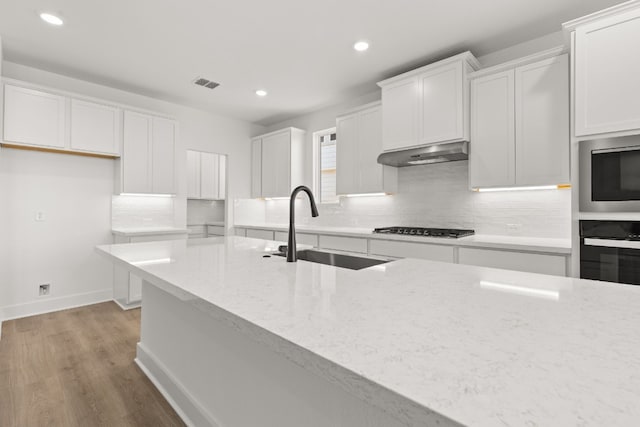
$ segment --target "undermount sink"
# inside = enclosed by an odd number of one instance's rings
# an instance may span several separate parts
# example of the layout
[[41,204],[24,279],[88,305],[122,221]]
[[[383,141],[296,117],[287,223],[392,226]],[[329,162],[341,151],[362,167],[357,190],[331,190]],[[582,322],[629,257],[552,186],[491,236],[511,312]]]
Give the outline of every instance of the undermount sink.
[[[387,260],[374,259],[363,257],[332,253],[314,250],[302,250],[297,252],[297,259],[300,260],[328,265],[354,270],[358,270],[385,263],[390,262]],[[274,254],[280,256],[286,256],[286,254],[282,252]]]

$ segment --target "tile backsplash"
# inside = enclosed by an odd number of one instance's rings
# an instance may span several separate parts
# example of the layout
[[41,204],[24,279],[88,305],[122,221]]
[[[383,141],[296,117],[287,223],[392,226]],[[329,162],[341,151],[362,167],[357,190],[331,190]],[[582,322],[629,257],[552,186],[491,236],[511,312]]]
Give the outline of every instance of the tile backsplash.
[[212,222],[222,222],[225,218],[225,201],[191,200],[187,200],[187,225],[200,225]]
[[112,227],[117,228],[174,227],[174,199],[170,197],[136,196],[112,196]]
[[[341,198],[339,203],[319,205],[320,217],[311,219],[307,200],[298,200],[296,204],[296,222],[300,224],[328,226],[347,226],[365,228],[396,225],[474,229],[477,234],[516,235],[520,236],[570,238],[571,225],[571,190],[550,190],[477,193],[468,190],[468,160],[448,163],[400,168],[399,173],[398,193],[390,196]],[[261,201],[257,200],[241,200],[236,205],[236,224],[282,223],[288,223],[288,200]]]

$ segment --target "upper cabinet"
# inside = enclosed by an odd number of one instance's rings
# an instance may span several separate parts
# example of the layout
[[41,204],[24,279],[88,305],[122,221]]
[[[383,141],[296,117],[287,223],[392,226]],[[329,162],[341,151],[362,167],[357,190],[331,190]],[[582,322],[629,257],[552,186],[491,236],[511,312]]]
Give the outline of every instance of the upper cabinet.
[[391,151],[439,142],[448,142],[465,141],[469,139],[468,94],[468,85],[467,74],[480,67],[476,59],[469,51],[426,66],[378,83],[382,89],[383,151]]
[[120,179],[117,183],[116,192],[121,193],[169,194],[175,194],[175,149],[177,138],[177,125],[175,121],[132,111],[124,111],[123,144],[124,149],[120,165]]
[[575,101],[575,135],[579,137],[615,132],[636,133],[640,132],[640,65],[640,56],[634,53],[640,48],[640,9],[637,4],[628,3],[564,24],[565,29],[573,31],[572,44],[574,67]]
[[288,128],[252,138],[252,197],[262,197],[266,198],[281,197],[289,197],[294,188],[303,183],[303,149],[305,132],[295,128]]
[[563,185],[570,181],[569,172],[569,71],[567,54],[511,67],[496,67],[500,71],[484,70],[471,76],[471,129],[470,166],[470,187],[475,188],[512,186]]
[[4,83],[4,119],[3,144],[21,145],[64,152],[86,153],[111,157],[120,156],[122,138],[121,127],[122,110],[118,108],[30,87],[19,85],[17,81],[15,84]]
[[66,108],[66,98],[62,96],[28,88],[4,84],[4,131],[3,138],[5,142],[55,148],[65,148],[66,142],[66,133],[65,129],[67,113]]
[[216,200],[224,200],[226,196],[226,156],[212,153],[187,150],[187,199],[193,199]]
[[337,140],[338,138],[336,161],[337,178],[336,186],[337,194],[361,194],[386,192],[391,193],[397,191],[397,168],[377,164],[377,157],[382,151],[382,113],[381,104],[377,102],[360,107],[337,118]]

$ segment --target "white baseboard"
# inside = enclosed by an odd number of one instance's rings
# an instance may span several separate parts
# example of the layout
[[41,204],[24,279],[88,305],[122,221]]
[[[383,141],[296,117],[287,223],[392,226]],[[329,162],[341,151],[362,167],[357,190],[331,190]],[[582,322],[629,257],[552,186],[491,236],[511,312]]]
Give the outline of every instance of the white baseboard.
[[137,343],[137,356],[135,360],[136,363],[163,396],[176,412],[187,426],[199,427],[201,426],[218,427],[221,425],[213,420],[209,413],[200,405],[170,373],[166,368],[152,353],[145,349],[143,343]]
[[0,307],[0,322],[15,319],[57,311],[88,305],[99,303],[112,300],[113,296],[113,291],[110,287],[109,289],[55,298],[44,297],[40,300],[22,304]]

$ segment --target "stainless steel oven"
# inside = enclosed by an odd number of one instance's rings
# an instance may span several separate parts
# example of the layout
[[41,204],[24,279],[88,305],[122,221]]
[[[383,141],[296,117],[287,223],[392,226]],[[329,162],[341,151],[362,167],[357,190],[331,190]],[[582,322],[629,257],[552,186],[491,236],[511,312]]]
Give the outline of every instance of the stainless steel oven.
[[580,210],[587,212],[640,212],[640,135],[584,141],[579,142],[580,170],[580,188],[579,192]]
[[581,220],[580,225],[580,277],[583,278],[636,285],[640,285],[640,222],[632,221],[605,221]]

